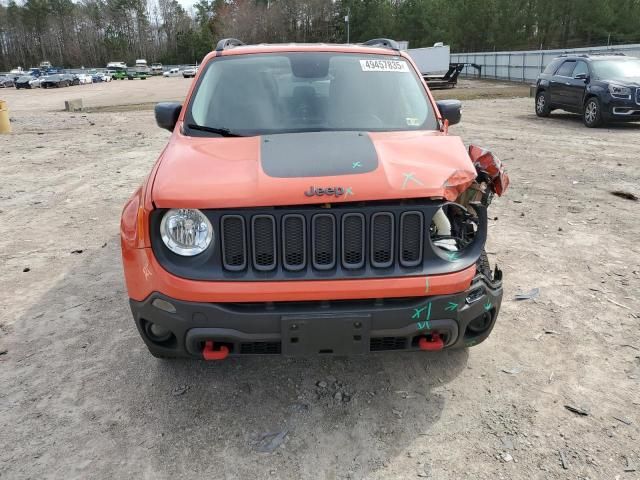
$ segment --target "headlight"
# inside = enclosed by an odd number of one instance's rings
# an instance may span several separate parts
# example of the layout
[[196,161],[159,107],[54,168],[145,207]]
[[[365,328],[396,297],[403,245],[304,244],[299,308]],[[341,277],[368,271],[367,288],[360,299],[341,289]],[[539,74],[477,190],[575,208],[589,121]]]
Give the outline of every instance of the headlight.
[[213,229],[211,224],[207,217],[200,211],[195,209],[173,209],[166,212],[162,220],[160,227],[162,239],[166,246],[173,252],[179,255],[186,256],[194,256],[204,251],[211,244],[213,237]]
[[623,86],[614,84],[609,84],[608,89],[612,96],[618,98],[631,99],[631,88]]
[[454,203],[448,203],[437,211],[433,217],[429,232],[432,244],[438,250],[449,258],[455,258],[455,253],[462,250],[472,243],[476,236],[478,227],[477,217],[461,205]]

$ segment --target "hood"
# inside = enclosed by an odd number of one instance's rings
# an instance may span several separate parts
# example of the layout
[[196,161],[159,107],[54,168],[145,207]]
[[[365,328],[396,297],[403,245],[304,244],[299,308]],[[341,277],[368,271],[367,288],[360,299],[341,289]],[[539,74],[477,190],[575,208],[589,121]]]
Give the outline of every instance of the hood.
[[624,77],[617,79],[610,79],[606,80],[606,83],[611,84],[620,85],[630,87],[640,87],[640,77]]
[[476,178],[476,171],[460,138],[433,131],[413,131],[372,133],[358,132],[327,132],[297,133],[238,138],[188,137],[176,131],[162,155],[152,189],[152,200],[157,208],[221,208],[313,204],[335,202],[414,198],[443,198],[453,200]]

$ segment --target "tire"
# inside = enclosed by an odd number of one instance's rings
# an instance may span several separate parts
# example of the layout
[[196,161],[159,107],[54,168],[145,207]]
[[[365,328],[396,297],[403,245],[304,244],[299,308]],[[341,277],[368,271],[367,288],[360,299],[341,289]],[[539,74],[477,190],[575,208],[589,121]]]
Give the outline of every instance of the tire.
[[604,125],[604,121],[602,115],[602,110],[600,102],[597,97],[591,97],[587,99],[584,107],[583,118],[583,122],[586,127],[591,128],[596,128]]
[[547,117],[550,115],[551,111],[549,103],[549,99],[546,91],[541,91],[536,95],[535,108],[535,112],[538,117]]

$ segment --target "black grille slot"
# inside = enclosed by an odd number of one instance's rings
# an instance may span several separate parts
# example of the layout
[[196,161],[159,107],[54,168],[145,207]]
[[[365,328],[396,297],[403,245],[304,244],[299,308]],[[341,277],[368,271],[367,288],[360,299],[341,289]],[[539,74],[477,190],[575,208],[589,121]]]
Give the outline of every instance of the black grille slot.
[[358,213],[344,214],[342,220],[342,263],[345,268],[355,269],[364,267],[365,255],[365,220],[364,215]]
[[253,260],[254,266],[257,270],[264,271],[273,270],[276,265],[276,232],[275,219],[269,215],[257,215],[252,218],[252,232]]
[[639,106],[640,104],[640,88],[637,88],[636,91],[636,102]]
[[406,349],[407,341],[406,337],[381,337],[377,338],[370,338],[370,351],[379,351],[398,350],[402,350]]
[[222,216],[221,223],[221,243],[223,263],[226,269],[232,271],[239,271],[245,269],[247,265],[246,248],[246,241],[245,222],[243,217],[236,215]]
[[387,212],[373,214],[371,218],[371,262],[373,267],[380,268],[386,268],[391,266],[393,262],[394,236],[395,232],[394,225],[394,218],[392,214]]
[[423,217],[422,213],[413,211],[414,212],[405,212],[401,215],[400,224],[400,263],[406,267],[412,267],[420,264],[422,261],[424,230]]
[[285,215],[282,220],[283,261],[285,268],[292,271],[302,270],[306,264],[306,231],[305,218],[301,215],[293,214],[291,215]]
[[318,214],[313,216],[312,221],[312,260],[314,268],[321,270],[328,270],[334,268],[336,263],[336,224],[334,216],[330,214]]
[[281,354],[281,342],[248,342],[246,343],[240,343],[240,354],[254,354],[258,355],[263,354]]

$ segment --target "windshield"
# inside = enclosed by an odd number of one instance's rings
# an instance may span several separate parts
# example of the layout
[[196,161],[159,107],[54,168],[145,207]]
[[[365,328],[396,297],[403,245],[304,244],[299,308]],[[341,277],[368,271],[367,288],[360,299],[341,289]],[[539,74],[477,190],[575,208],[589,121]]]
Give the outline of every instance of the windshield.
[[615,79],[640,78],[640,60],[632,59],[634,60],[602,60],[593,62],[594,72],[599,79]]
[[193,133],[193,126],[226,131],[238,135],[254,135],[306,131],[351,130],[375,131],[437,129],[437,121],[423,86],[413,68],[400,57],[319,52],[305,53],[272,54],[222,57],[209,62],[199,82],[185,118]]

